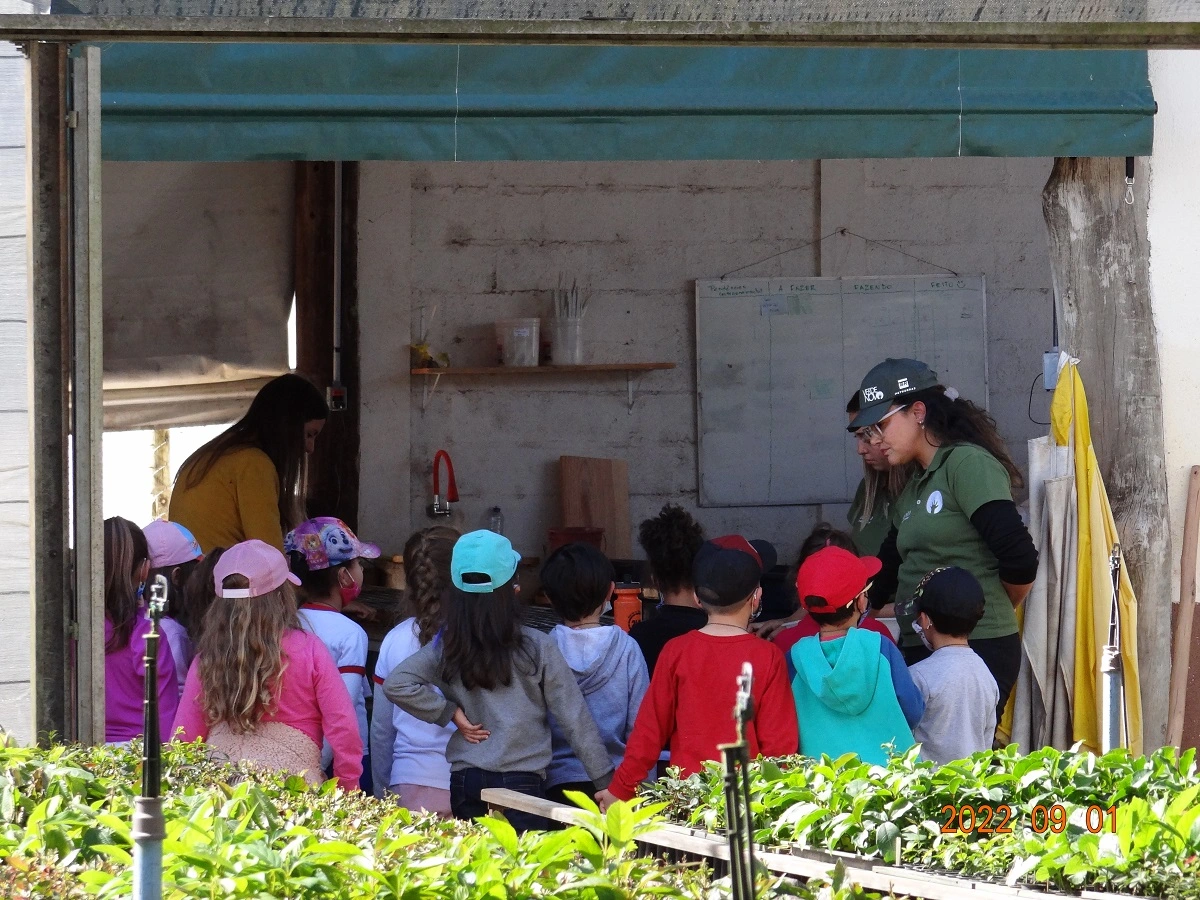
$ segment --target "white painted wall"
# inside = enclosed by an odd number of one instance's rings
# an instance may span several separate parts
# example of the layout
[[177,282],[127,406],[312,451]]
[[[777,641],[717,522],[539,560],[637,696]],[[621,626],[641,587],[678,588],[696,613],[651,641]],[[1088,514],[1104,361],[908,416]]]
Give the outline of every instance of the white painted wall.
[[[630,462],[631,513],[635,524],[670,500],[691,508],[712,535],[735,530],[774,541],[788,558],[819,517],[844,522],[845,506],[696,509],[696,473],[693,279],[717,276],[783,251],[795,250],[743,271],[748,275],[905,274],[936,269],[854,238],[832,237],[819,248],[800,246],[842,226],[940,265],[988,275],[992,410],[1021,462],[1026,438],[1045,431],[1026,416],[1030,386],[1051,336],[1050,274],[1039,202],[1049,160],[905,160],[901,161],[437,164],[363,163],[359,295],[363,356],[362,532],[397,553],[411,529],[427,524],[431,461],[438,447],[451,451],[462,497],[457,521],[465,528],[481,527],[494,503],[504,508],[507,533],[524,554],[542,555],[546,529],[558,522],[557,458],[569,454],[623,457]],[[409,326],[417,327],[420,307],[438,307],[430,334],[434,351],[449,351],[453,365],[492,364],[495,352],[492,323],[496,318],[547,314],[547,295],[561,273],[594,289],[584,334],[590,361],[667,360],[679,367],[642,376],[632,414],[626,410],[626,381],[617,376],[442,379],[424,412],[421,378],[407,385]],[[1034,401],[1035,415],[1044,415],[1047,403],[1040,389]]]
[[1196,85],[1200,83],[1200,51],[1154,51],[1149,54],[1151,83],[1160,108],[1155,121],[1154,151],[1150,164],[1150,191],[1148,213],[1151,289],[1162,371],[1166,453],[1171,522],[1174,596],[1178,596],[1179,559],[1190,467],[1200,463],[1200,421],[1196,409],[1196,399],[1200,394],[1200,368],[1195,364],[1200,343],[1200,288],[1196,276],[1196,243],[1200,233],[1200,171],[1195,162],[1200,141],[1200,112],[1196,104]]
[[[0,42],[0,370],[5,374],[0,380],[0,526],[6,537],[0,544],[0,617],[4,622],[4,640],[0,645],[0,725],[23,742],[31,740],[33,729],[30,680],[31,652],[31,627],[29,545],[29,454],[27,350],[26,159],[26,98],[27,62],[13,44]],[[24,3],[21,12],[33,11]],[[0,12],[17,10],[0,6]]]

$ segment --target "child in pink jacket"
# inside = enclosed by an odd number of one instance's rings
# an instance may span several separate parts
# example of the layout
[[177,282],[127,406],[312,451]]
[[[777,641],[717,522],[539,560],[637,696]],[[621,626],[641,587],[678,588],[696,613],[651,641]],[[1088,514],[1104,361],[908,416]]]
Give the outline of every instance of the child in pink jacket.
[[285,557],[275,547],[253,539],[234,546],[224,553],[214,570],[215,600],[207,613],[196,656],[187,677],[174,724],[182,741],[202,739],[218,754],[232,761],[248,761],[301,776],[314,785],[321,783],[321,746],[325,739],[333,749],[333,773],[343,790],[357,789],[362,771],[363,748],[355,711],[332,657],[319,638],[301,628],[293,587],[299,580],[290,572]]

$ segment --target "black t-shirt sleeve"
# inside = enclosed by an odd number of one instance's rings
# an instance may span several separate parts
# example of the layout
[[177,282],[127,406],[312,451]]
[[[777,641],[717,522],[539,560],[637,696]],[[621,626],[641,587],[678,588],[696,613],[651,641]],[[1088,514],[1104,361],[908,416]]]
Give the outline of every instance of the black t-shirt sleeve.
[[1038,554],[1032,538],[1012,500],[993,500],[979,507],[971,518],[971,522],[999,563],[999,577],[1003,582],[1014,585],[1024,585],[1032,583],[1036,576],[1038,565]]
[[893,525],[881,545],[878,556],[882,564],[882,569],[874,579],[868,596],[871,606],[876,609],[880,609],[893,599],[897,588],[901,559],[897,546],[897,530]]

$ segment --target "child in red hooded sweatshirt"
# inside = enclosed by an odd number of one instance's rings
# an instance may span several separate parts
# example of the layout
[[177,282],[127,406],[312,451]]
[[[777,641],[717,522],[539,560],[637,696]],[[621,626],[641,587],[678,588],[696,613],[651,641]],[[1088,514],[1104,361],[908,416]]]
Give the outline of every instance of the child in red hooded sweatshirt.
[[795,754],[799,738],[796,714],[783,654],[777,647],[749,632],[749,624],[761,602],[761,560],[752,546],[742,536],[730,535],[706,542],[695,557],[692,579],[697,599],[708,614],[708,625],[669,641],[662,650],[625,749],[625,755],[608,788],[595,794],[603,809],[616,799],[630,800],[657,760],[662,747],[670,746],[670,765],[679,767],[685,776],[700,770],[704,761],[719,759],[718,744],[734,742],[735,734],[733,710],[743,663],[750,663],[753,670],[752,698],[754,716],[744,729],[750,757]]

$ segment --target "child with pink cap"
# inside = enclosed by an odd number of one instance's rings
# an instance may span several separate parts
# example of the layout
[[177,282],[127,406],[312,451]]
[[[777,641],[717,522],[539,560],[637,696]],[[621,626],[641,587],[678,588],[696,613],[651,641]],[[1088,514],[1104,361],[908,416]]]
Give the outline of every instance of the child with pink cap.
[[242,760],[301,775],[313,786],[323,782],[320,760],[322,743],[327,739],[333,751],[333,775],[344,790],[357,789],[362,771],[362,747],[355,711],[331,656],[319,638],[304,629],[298,615],[294,587],[300,583],[280,551],[262,541],[251,540],[233,546],[222,555],[214,570],[215,598],[186,681],[175,722],[181,740],[203,739],[215,752],[235,761]]
[[[179,693],[182,694],[184,682],[194,654],[194,643],[198,638],[201,615],[190,615],[187,583],[192,573],[204,558],[201,548],[189,530],[179,524],[160,519],[149,523],[143,530],[148,546],[151,570],[149,578],[151,584],[157,575],[162,574],[168,582],[166,613],[160,621],[160,630],[169,644],[174,661]],[[194,622],[190,632],[188,626]]]

